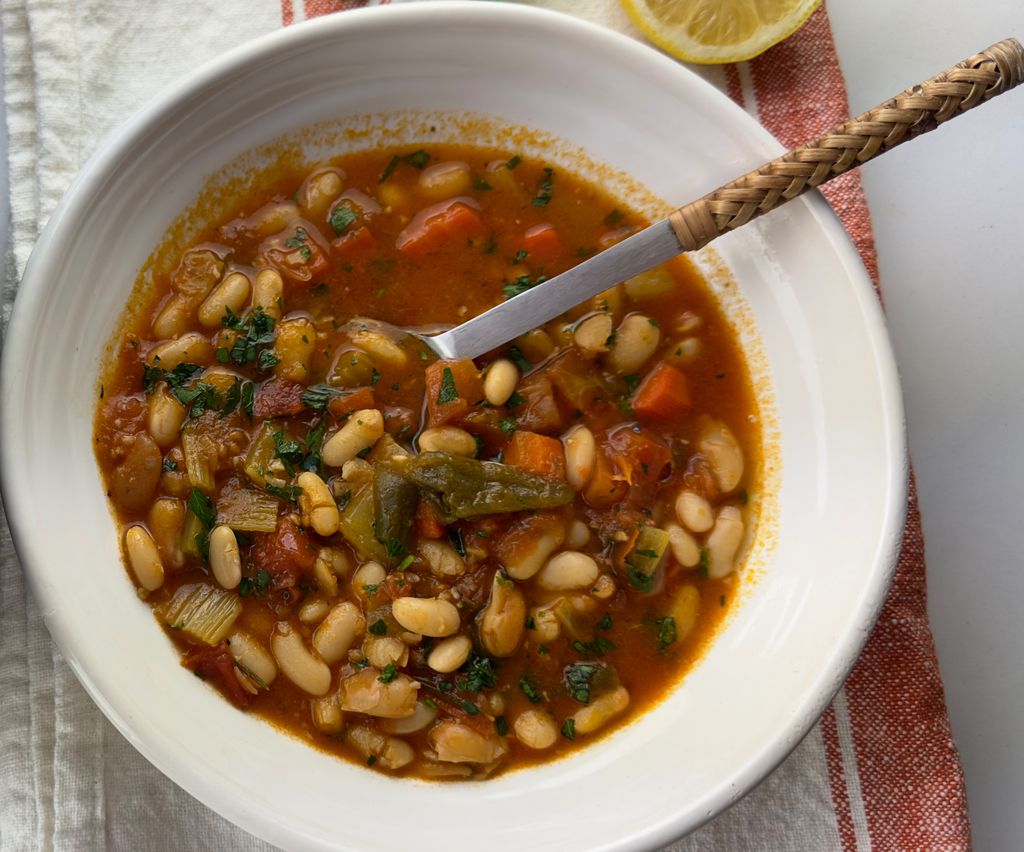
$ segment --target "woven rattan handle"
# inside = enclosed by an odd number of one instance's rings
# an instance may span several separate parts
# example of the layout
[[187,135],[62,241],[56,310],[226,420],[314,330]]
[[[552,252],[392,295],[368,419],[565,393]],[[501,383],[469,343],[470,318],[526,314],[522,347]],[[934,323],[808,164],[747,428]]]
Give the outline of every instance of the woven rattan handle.
[[697,250],[717,237],[846,172],[905,141],[923,133],[1024,81],[1024,49],[1016,39],[1006,39],[849,121],[670,214],[669,220],[684,251]]

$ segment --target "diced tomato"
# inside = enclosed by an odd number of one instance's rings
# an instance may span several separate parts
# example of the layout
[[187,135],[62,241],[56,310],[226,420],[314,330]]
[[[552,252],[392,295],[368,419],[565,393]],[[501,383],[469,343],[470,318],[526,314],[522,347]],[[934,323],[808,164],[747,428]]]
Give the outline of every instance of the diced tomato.
[[483,236],[486,230],[480,214],[462,200],[449,200],[420,211],[405,229],[400,232],[396,241],[396,249],[411,257],[422,257],[436,252],[447,244],[464,245],[465,240]]
[[261,384],[254,395],[253,408],[253,416],[257,419],[292,416],[301,413],[306,407],[301,398],[303,393],[306,389],[303,385],[286,379],[275,377]]
[[641,382],[632,400],[632,409],[638,420],[666,423],[680,419],[690,411],[692,404],[690,385],[687,375],[672,365],[662,362]]
[[532,263],[541,265],[553,263],[563,253],[563,246],[557,231],[552,225],[546,223],[534,226],[526,230],[520,243],[521,249],[527,253],[529,259]]
[[589,411],[598,399],[608,398],[608,390],[602,378],[591,362],[586,359],[574,348],[570,348],[554,358],[543,368],[543,372],[568,405],[579,411]]
[[561,431],[563,427],[562,415],[554,398],[550,380],[542,373],[534,373],[522,380],[517,388],[517,392],[525,401],[518,406],[510,407],[510,412],[514,417],[519,428],[529,431],[544,433],[556,433]]
[[377,245],[377,240],[367,226],[361,226],[334,239],[331,243],[331,251],[338,260],[345,261],[351,261],[365,254]]
[[501,409],[490,407],[478,407],[474,404],[465,414],[452,422],[483,442],[483,455],[493,456],[504,449],[508,442],[508,435],[501,425],[506,417]]
[[275,532],[257,535],[253,548],[253,560],[257,568],[268,572],[271,577],[274,589],[285,590],[296,587],[300,578],[311,572],[317,557],[318,549],[307,534],[300,529],[287,517],[280,517]]
[[426,368],[425,377],[429,425],[434,426],[446,424],[464,415],[475,403],[483,398],[483,384],[481,376],[471,359],[464,359],[453,361],[443,360],[432,363]]
[[194,647],[183,656],[182,664],[213,685],[238,707],[247,708],[254,697],[242,687],[235,674],[235,665],[225,640],[215,646]]
[[299,284],[310,283],[325,273],[329,267],[326,255],[326,246],[324,238],[317,228],[306,220],[296,219],[285,230],[266,239],[260,245],[259,253],[265,256],[271,265],[288,281]]
[[591,506],[599,508],[609,506],[622,500],[626,495],[629,485],[617,471],[603,448],[598,448],[595,459],[593,475],[583,491],[583,496],[586,502]]
[[376,407],[374,391],[369,387],[360,387],[348,393],[334,397],[327,403],[328,411],[338,419],[353,411]]
[[616,468],[629,487],[629,501],[635,505],[648,500],[653,496],[665,467],[671,460],[671,452],[666,442],[649,430],[642,427],[623,426],[612,430],[607,442],[610,456]]
[[505,463],[540,475],[565,480],[565,457],[562,443],[558,439],[523,430],[516,430],[504,453],[503,459]]
[[433,511],[426,502],[420,500],[417,507],[414,519],[415,526],[417,533],[420,537],[435,540],[443,538],[445,534],[445,527],[437,519]]

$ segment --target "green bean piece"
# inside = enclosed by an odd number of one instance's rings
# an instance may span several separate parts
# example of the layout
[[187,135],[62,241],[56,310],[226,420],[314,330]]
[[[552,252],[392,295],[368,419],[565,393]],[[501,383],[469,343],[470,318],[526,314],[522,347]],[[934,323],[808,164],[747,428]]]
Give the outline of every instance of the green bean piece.
[[434,492],[445,517],[440,518],[444,523],[491,514],[557,507],[571,503],[575,493],[567,483],[538,475],[504,464],[461,457],[441,452],[428,452],[411,459],[403,471],[414,484],[429,492]]
[[374,464],[373,477],[374,530],[377,540],[383,544],[387,554],[386,564],[393,565],[401,561],[408,551],[409,537],[418,499],[418,490],[415,484],[388,468],[384,463]]

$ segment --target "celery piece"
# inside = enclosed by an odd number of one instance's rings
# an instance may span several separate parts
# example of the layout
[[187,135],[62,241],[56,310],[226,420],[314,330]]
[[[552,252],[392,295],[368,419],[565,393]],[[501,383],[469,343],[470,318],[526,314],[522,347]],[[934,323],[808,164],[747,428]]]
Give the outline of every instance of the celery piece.
[[253,483],[261,487],[266,486],[270,469],[270,464],[275,455],[274,426],[269,422],[264,422],[255,435],[247,450],[244,467],[245,473]]
[[632,548],[625,558],[628,579],[631,585],[640,592],[649,593],[653,588],[656,573],[664,561],[669,545],[669,535],[658,527],[644,526],[640,530]]
[[242,488],[231,491],[225,491],[217,500],[217,523],[226,525],[234,530],[246,532],[273,532],[276,528],[279,503],[275,496],[253,489]]
[[162,609],[162,616],[165,622],[172,630],[179,631],[189,638],[213,646],[225,639],[243,607],[237,595],[205,583],[183,585],[179,588],[173,597]]
[[214,472],[210,460],[216,458],[217,450],[213,441],[206,435],[199,433],[194,424],[190,423],[183,429],[181,438],[187,473],[192,486],[208,494],[213,492],[215,487]]
[[351,498],[340,513],[340,531],[343,537],[355,548],[361,559],[365,560],[372,559],[383,562],[389,561],[387,549],[376,537],[374,529],[375,514],[374,510],[373,487],[369,483],[353,491]]
[[188,511],[182,528],[181,547],[183,553],[196,559],[205,559],[203,543],[208,532],[200,519],[193,512]]

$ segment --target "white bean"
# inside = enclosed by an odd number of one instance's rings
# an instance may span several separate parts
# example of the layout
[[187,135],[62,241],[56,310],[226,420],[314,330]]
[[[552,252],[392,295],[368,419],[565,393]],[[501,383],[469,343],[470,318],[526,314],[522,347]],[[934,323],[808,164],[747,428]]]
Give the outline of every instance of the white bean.
[[376,593],[375,589],[386,579],[386,572],[381,564],[375,561],[369,561],[360,566],[353,575],[351,582],[351,588],[359,597],[368,598],[373,597]]
[[461,576],[466,570],[466,564],[463,558],[452,545],[445,541],[425,540],[418,547],[420,555],[430,568],[432,574],[440,578],[449,578]]
[[200,323],[207,328],[219,328],[226,313],[226,309],[230,309],[236,315],[240,314],[249,297],[251,287],[248,277],[240,272],[232,272],[227,275],[213,290],[200,305],[198,311],[198,318]]
[[607,600],[611,598],[615,595],[617,588],[614,578],[608,574],[601,574],[595,583],[591,591],[592,595],[600,600]]
[[385,367],[395,370],[401,370],[406,364],[408,359],[405,350],[394,341],[379,332],[364,329],[357,332],[352,339],[353,344],[371,356],[375,362]]
[[676,286],[675,280],[664,266],[657,266],[625,281],[623,285],[627,296],[634,301],[640,301],[665,295],[672,292]]
[[332,694],[313,700],[312,705],[312,713],[314,725],[322,732],[333,735],[342,732],[344,725],[344,716],[338,703],[338,698],[336,694]]
[[209,556],[212,574],[218,583],[225,589],[234,589],[239,585],[241,578],[241,558],[236,536],[233,530],[225,525],[219,525],[211,531],[209,541]]
[[679,522],[693,532],[700,533],[705,532],[710,529],[714,522],[714,512],[709,502],[697,493],[689,490],[682,490],[676,499],[675,504],[675,512]]
[[264,686],[269,686],[277,676],[277,667],[270,653],[250,634],[237,630],[228,637],[228,650],[235,662],[249,674],[253,675],[259,679]]
[[706,539],[705,545],[708,556],[708,576],[713,579],[723,578],[734,570],[736,555],[743,538],[744,528],[741,510],[735,506],[724,506],[719,511],[713,528]]
[[484,378],[484,396],[488,403],[495,406],[505,405],[515,390],[519,380],[519,372],[516,366],[511,360],[502,358],[495,361],[488,368]]
[[438,642],[433,648],[428,656],[427,661],[429,668],[441,673],[450,673],[461,667],[467,660],[472,649],[472,642],[468,636],[462,635],[456,635]]
[[401,597],[394,600],[392,604],[392,614],[402,627],[415,633],[437,638],[450,636],[458,631],[461,622],[458,610],[453,604],[445,600],[434,598]]
[[154,390],[148,401],[147,416],[147,430],[161,449],[169,447],[178,441],[179,432],[187,414],[185,407],[174,397],[169,393],[165,385],[161,382]]
[[339,691],[339,699],[342,710],[362,713],[383,718],[406,718],[414,714],[419,684],[404,674],[399,674],[387,684],[380,682],[380,670],[368,667],[344,679],[341,683]]
[[497,657],[510,657],[519,645],[523,634],[527,607],[524,596],[513,581],[496,572],[493,579],[490,597],[487,604],[480,617],[479,626],[480,642],[490,655]]
[[627,708],[630,700],[629,693],[625,688],[620,686],[613,691],[600,695],[589,704],[576,712],[573,717],[574,721],[574,729],[576,734],[588,734],[598,729]]
[[537,709],[529,709],[519,714],[513,724],[513,729],[518,741],[528,748],[535,750],[541,750],[549,748],[556,742],[559,732],[555,723],[547,713]]
[[737,487],[742,477],[744,469],[743,453],[732,431],[721,421],[711,421],[702,431],[697,443],[697,449],[708,461],[719,487],[723,493],[729,493]]
[[128,528],[125,534],[125,544],[129,563],[140,585],[147,591],[153,591],[161,587],[164,581],[164,567],[155,541],[143,525],[133,525]]
[[365,620],[357,606],[351,602],[345,601],[334,606],[317,628],[312,637],[313,648],[322,659],[329,664],[334,664],[343,658],[355,640],[365,629]]
[[670,547],[674,558],[683,568],[695,568],[700,562],[700,547],[693,535],[681,526],[672,522],[664,524],[664,530],[668,534]]
[[634,374],[654,353],[660,340],[660,331],[649,317],[639,314],[630,314],[624,318],[616,333],[610,349],[605,358],[605,364],[612,371],[620,375]]
[[322,459],[325,464],[332,467],[340,467],[374,444],[384,434],[384,421],[381,412],[375,409],[363,409],[353,413],[348,422],[325,442],[322,449]]
[[592,358],[609,351],[608,341],[612,334],[613,324],[613,318],[609,313],[601,312],[585,318],[577,325],[573,333],[573,341],[585,356]]
[[537,575],[537,584],[542,588],[549,591],[560,591],[587,588],[597,580],[600,572],[596,561],[591,557],[577,551],[563,551],[548,560]]
[[424,729],[434,721],[438,714],[438,709],[422,701],[418,701],[413,714],[403,719],[385,719],[378,722],[378,727],[387,734],[406,735],[418,732]]
[[297,477],[297,484],[301,491],[298,499],[303,525],[311,526],[317,534],[327,537],[337,532],[340,524],[340,513],[329,488],[317,473],[310,471],[304,471]]
[[155,346],[150,352],[148,358],[149,363],[166,371],[172,370],[184,362],[206,366],[213,360],[213,348],[209,341],[204,336],[197,332],[189,332],[173,340],[169,340]]
[[496,736],[487,736],[464,724],[448,720],[437,723],[430,731],[428,737],[440,761],[458,763],[467,763],[484,764],[493,762],[507,753],[507,746]]
[[582,425],[578,425],[570,430],[562,439],[565,451],[566,469],[566,477],[569,484],[577,491],[584,489],[589,482],[594,472],[597,451],[595,438],[590,429]]
[[176,337],[184,332],[189,324],[192,304],[184,295],[174,293],[157,316],[152,325],[153,336],[159,339]]
[[181,548],[181,535],[186,515],[186,509],[183,500],[171,497],[163,497],[153,502],[147,517],[147,525],[165,564],[178,569],[184,565],[184,555]]
[[323,597],[316,596],[303,601],[298,612],[298,617],[301,622],[306,625],[319,624],[325,617],[331,608],[329,602]]
[[264,314],[279,319],[282,313],[283,291],[283,280],[280,274],[275,270],[267,268],[260,271],[257,276],[252,290],[252,307],[261,309]]
[[477,452],[477,444],[475,438],[468,432],[460,428],[452,426],[439,426],[425,429],[418,438],[419,449],[423,452],[443,452],[466,457],[474,457]]
[[384,735],[366,726],[352,726],[345,733],[346,742],[350,745],[366,759],[375,758],[374,765],[391,770],[403,768],[415,759],[415,752],[409,744],[396,737]]
[[316,331],[314,325],[306,318],[301,317],[281,322],[277,328],[272,351],[279,360],[275,367],[275,374],[282,378],[302,384],[306,384],[309,378],[310,365],[316,345]]
[[301,636],[286,622],[277,622],[271,640],[271,650],[282,673],[299,688],[313,696],[324,696],[330,687],[331,673],[326,663],[311,653],[306,647]]
[[467,163],[459,161],[450,161],[433,164],[424,169],[420,174],[418,181],[419,188],[424,196],[432,200],[440,201],[469,193],[472,188],[470,168]]
[[531,632],[535,633],[534,639],[539,642],[546,643],[555,641],[561,635],[561,624],[555,611],[564,598],[559,598],[546,605],[531,608],[530,613]]
[[695,586],[687,584],[681,587],[675,596],[669,613],[673,617],[676,633],[676,641],[681,642],[688,637],[695,627],[699,613],[700,599],[700,593]]
[[384,669],[392,663],[399,667],[403,667],[408,663],[409,655],[408,646],[399,638],[386,636],[382,637],[369,636],[364,639],[362,650],[365,658],[373,666],[379,669]]
[[568,548],[572,550],[578,550],[586,545],[590,541],[591,535],[590,529],[586,523],[578,518],[574,518],[569,524],[566,536],[565,543]]
[[686,337],[677,342],[675,346],[670,346],[666,356],[669,361],[681,365],[686,365],[692,363],[700,355],[702,348],[701,339],[694,337]]

